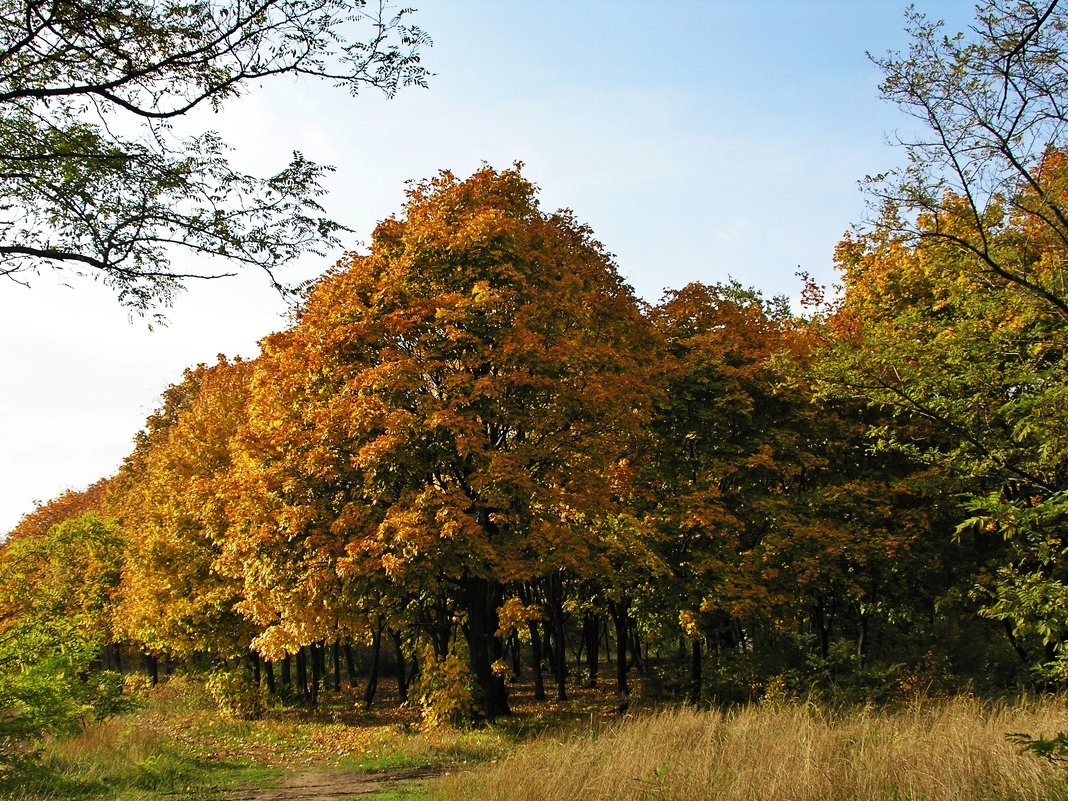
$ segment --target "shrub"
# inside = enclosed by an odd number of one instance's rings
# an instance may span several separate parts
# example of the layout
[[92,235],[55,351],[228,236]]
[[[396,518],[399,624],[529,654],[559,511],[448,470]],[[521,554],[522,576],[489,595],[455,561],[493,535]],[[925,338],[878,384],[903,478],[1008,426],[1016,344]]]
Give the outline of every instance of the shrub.
[[261,718],[267,707],[266,693],[252,678],[247,670],[240,668],[223,668],[212,673],[206,683],[206,688],[220,709],[235,717],[249,720]]
[[421,710],[424,725],[430,728],[446,726],[460,728],[469,726],[479,718],[479,710],[472,690],[473,682],[466,664],[454,654],[450,654],[443,659],[438,659],[431,648],[427,645],[422,652],[422,668],[421,673],[411,692]]

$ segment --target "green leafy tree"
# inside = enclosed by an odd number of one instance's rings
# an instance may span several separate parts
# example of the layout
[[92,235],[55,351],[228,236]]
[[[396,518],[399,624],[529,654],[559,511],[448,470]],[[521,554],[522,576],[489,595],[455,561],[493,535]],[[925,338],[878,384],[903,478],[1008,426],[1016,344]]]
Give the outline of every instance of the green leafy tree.
[[89,671],[90,664],[99,656],[103,646],[113,641],[114,613],[124,553],[115,522],[89,512],[56,525],[44,536],[15,538],[0,548],[0,761],[5,757],[1,747],[6,738],[22,741],[35,739],[47,733],[68,731],[86,720],[114,709],[121,686],[114,675]]
[[237,171],[229,164],[226,145],[213,131],[184,138],[169,123],[198,106],[219,108],[257,82],[281,75],[323,78],[352,91],[375,85],[391,95],[401,85],[424,82],[427,72],[419,65],[419,49],[430,42],[422,30],[406,23],[407,9],[395,13],[385,4],[359,0],[295,2],[288,0],[200,0],[179,4],[144,4],[126,0],[5,3],[0,4],[0,209],[0,274],[28,283],[33,273],[47,267],[95,275],[114,288],[123,302],[140,311],[167,302],[185,279],[223,274],[209,271],[182,274],[170,261],[175,249],[224,258],[227,268],[251,264],[267,271],[302,252],[334,245],[339,225],[323,217],[317,200],[323,168],[295,152],[289,165],[273,177],[260,178]]
[[[896,420],[873,432],[881,443],[945,473],[970,500],[972,514],[957,516],[958,533],[988,552],[989,570],[975,578],[974,594],[983,601],[986,614],[1004,622],[1014,648],[1031,663],[1050,662],[1068,634],[1059,600],[1064,579],[1063,510],[1068,472],[1065,408],[1065,329],[1062,315],[1041,296],[992,275],[981,260],[942,237],[924,239],[913,245],[896,232],[896,215],[891,211],[887,223],[846,240],[838,251],[847,293],[831,322],[837,340],[820,369],[832,392],[860,398],[894,413]],[[1043,262],[1053,254],[1024,218],[1009,216],[990,245],[992,253],[1034,251]],[[920,226],[942,224],[925,217]]]

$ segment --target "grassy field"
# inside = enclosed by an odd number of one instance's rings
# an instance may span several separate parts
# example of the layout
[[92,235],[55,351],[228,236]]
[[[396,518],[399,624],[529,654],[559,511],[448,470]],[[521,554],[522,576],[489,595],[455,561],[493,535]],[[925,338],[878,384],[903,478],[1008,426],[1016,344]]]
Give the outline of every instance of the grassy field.
[[622,718],[612,714],[612,696],[585,692],[566,705],[536,704],[516,695],[517,714],[498,725],[466,732],[421,730],[414,711],[392,703],[365,713],[350,694],[332,697],[315,714],[279,707],[257,722],[236,720],[219,714],[197,683],[179,678],[154,690],[136,712],[90,725],[77,736],[45,743],[38,758],[0,776],[0,799],[218,799],[236,787],[264,787],[304,771],[390,772],[412,769],[444,773],[441,777],[381,789],[373,799],[455,799],[665,801],[760,799],[764,801],[920,801],[1024,801],[1028,799],[1068,799],[1068,768],[1022,752],[1006,736],[1014,731],[1040,737],[1068,729],[1068,700],[1052,698],[993,703],[962,697],[889,708],[835,708],[800,702],[746,706],[723,712],[677,708],[634,712]]
[[276,708],[257,721],[238,720],[219,713],[198,683],[176,677],[150,693],[137,711],[88,725],[79,735],[45,742],[37,758],[25,761],[12,771],[0,771],[0,799],[149,799],[153,798],[214,799],[235,788],[271,786],[285,775],[308,770],[386,772],[415,768],[455,768],[500,757],[515,739],[503,730],[487,728],[465,732],[419,730],[416,711],[388,703],[367,713],[351,694],[329,697],[314,714],[295,708]]
[[519,748],[493,766],[443,779],[430,790],[430,799],[507,799],[511,801],[557,801],[562,798],[614,801],[739,801],[758,798],[764,801],[1017,801],[1068,798],[1068,769],[1023,753],[1005,736],[1012,731],[1047,736],[1068,727],[1068,708],[1064,699],[988,704],[965,696],[892,710],[863,709],[831,710],[808,704],[748,706],[725,712],[674,709],[640,715],[565,738],[545,737]]

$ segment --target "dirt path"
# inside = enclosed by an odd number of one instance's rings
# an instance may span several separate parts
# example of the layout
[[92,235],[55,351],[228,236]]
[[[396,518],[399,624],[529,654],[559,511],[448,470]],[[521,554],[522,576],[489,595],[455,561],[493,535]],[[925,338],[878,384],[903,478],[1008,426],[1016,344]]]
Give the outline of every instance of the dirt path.
[[226,796],[224,801],[342,801],[383,790],[388,785],[441,775],[442,770],[434,768],[417,768],[383,773],[364,773],[337,771],[309,771],[288,776],[277,787],[264,789],[249,789],[237,791]]

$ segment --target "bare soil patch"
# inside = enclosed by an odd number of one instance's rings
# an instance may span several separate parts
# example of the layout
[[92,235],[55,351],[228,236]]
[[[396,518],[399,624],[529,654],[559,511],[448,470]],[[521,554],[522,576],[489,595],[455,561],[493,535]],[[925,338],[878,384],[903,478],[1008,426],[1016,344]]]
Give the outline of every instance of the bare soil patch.
[[386,785],[440,776],[444,771],[437,767],[408,769],[379,773],[366,773],[346,771],[311,770],[289,775],[277,787],[262,789],[243,789],[227,795],[224,801],[341,801],[380,791]]

